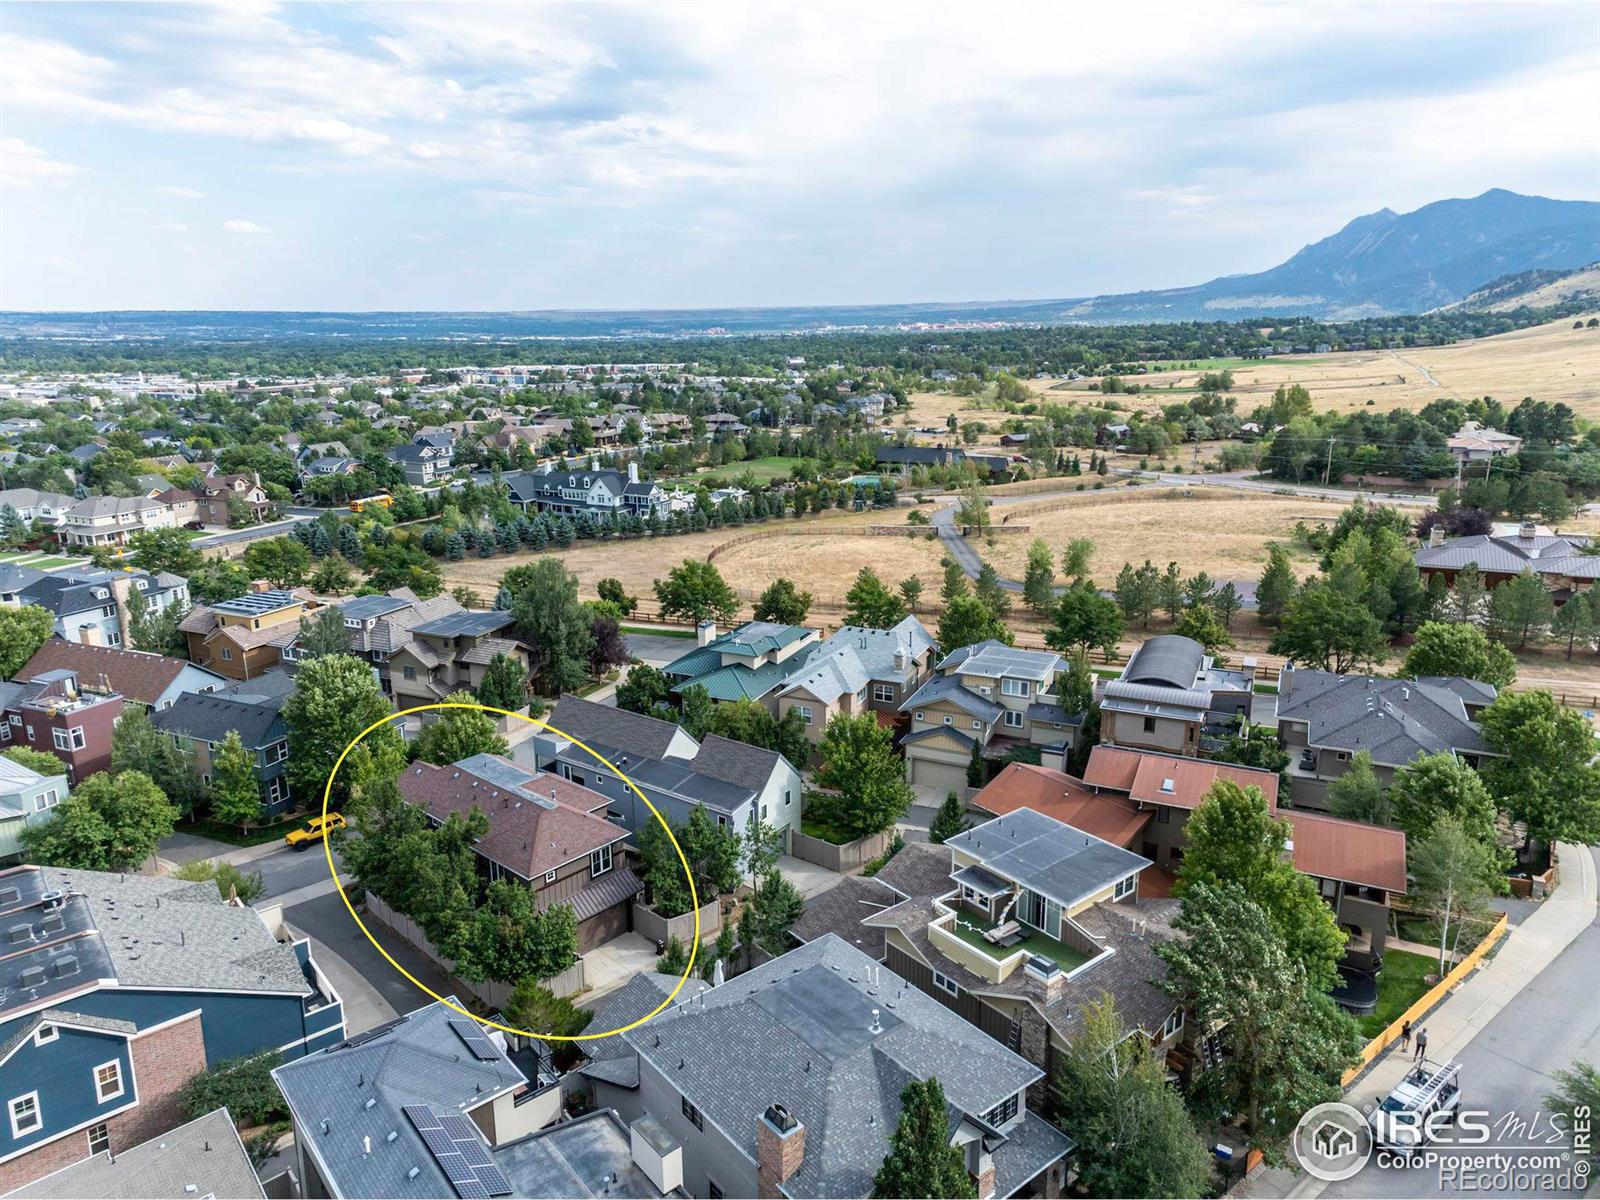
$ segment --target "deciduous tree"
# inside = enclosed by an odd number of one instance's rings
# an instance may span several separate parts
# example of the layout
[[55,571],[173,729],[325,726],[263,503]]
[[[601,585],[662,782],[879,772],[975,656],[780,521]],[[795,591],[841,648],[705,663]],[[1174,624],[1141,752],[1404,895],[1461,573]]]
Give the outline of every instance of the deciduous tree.
[[1479,717],[1484,738],[1496,755],[1488,759],[1482,770],[1485,783],[1512,820],[1525,822],[1529,838],[1546,842],[1561,840],[1587,845],[1600,840],[1600,769],[1593,765],[1594,730],[1581,712],[1559,705],[1549,691],[1503,692]]
[[671,569],[666,579],[654,581],[653,587],[663,617],[675,617],[694,623],[710,620],[726,625],[732,622],[737,613],[739,604],[737,596],[712,563],[686,558],[680,565]]
[[755,619],[797,626],[803,624],[813,601],[812,594],[798,589],[792,580],[782,577],[774,579],[762,593],[756,604],[754,613]]
[[872,712],[856,715],[838,714],[829,721],[819,748],[821,763],[815,774],[820,786],[840,793],[836,812],[831,814],[833,824],[854,839],[890,828],[909,808],[913,794],[905,779],[905,761],[894,753],[892,732],[879,723]]
[[[293,793],[307,803],[319,804],[335,763],[348,745],[367,727],[394,714],[393,708],[380,689],[369,665],[352,656],[333,654],[305,662],[295,676],[296,689],[283,708],[289,743],[288,775]],[[388,758],[397,766],[403,764],[401,735],[391,723],[375,728],[349,757],[332,790],[333,807],[340,807],[350,795],[359,767]]]
[[534,686],[541,695],[556,696],[581,686],[589,677],[591,652],[594,644],[591,613],[578,599],[578,581],[557,557],[543,557],[528,565],[515,591],[511,609],[519,635],[530,650]]
[[1479,680],[1500,688],[1508,687],[1516,677],[1516,659],[1504,646],[1490,640],[1478,626],[1458,621],[1429,621],[1419,627],[1400,673],[1409,678],[1428,676],[1459,676]]
[[16,675],[52,634],[54,627],[54,617],[48,609],[36,605],[26,604],[16,608],[0,605],[0,679],[9,679]]
[[261,811],[261,798],[254,753],[245,748],[236,730],[229,730],[222,741],[211,754],[211,778],[209,794],[212,815],[215,820],[240,827],[259,818]]
[[171,835],[180,813],[149,777],[137,771],[98,772],[79,783],[68,798],[57,805],[50,820],[23,828],[21,835],[26,861],[38,864],[101,871],[121,872],[136,870],[154,854],[161,840]]

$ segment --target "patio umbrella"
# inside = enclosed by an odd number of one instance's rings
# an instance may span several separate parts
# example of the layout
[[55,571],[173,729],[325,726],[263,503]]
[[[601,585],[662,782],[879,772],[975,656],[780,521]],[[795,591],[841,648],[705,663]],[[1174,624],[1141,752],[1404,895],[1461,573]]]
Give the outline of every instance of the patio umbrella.
[[720,957],[715,963],[712,980],[712,987],[720,987],[725,981],[725,975],[724,970],[723,961]]

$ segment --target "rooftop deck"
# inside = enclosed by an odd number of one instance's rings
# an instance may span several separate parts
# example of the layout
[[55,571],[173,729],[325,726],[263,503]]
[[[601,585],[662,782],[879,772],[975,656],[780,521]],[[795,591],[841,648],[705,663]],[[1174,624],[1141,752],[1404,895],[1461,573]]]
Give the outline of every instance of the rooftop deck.
[[1019,923],[1019,931],[1025,936],[1008,947],[986,941],[982,934],[995,926],[995,922],[985,920],[965,910],[960,910],[947,928],[956,937],[997,962],[1007,959],[1020,952],[1047,958],[1053,961],[1065,972],[1070,972],[1088,960],[1085,954],[1025,924]]

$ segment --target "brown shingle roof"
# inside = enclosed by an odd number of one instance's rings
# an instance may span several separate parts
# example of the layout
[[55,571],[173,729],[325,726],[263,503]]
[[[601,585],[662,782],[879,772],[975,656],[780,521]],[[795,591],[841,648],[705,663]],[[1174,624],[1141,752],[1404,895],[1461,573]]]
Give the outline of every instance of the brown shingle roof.
[[[526,878],[542,882],[543,874],[627,836],[624,829],[589,813],[606,800],[599,794],[553,775],[540,775],[535,784],[520,790],[496,783],[455,766],[443,767],[417,762],[408,766],[397,782],[406,801],[424,807],[430,815],[442,819],[453,813],[467,814],[477,807],[489,820],[489,831],[474,847],[480,854]],[[556,801],[553,807],[546,807],[528,797],[528,793]]]
[[1406,889],[1406,834],[1400,830],[1306,812],[1295,811],[1282,814],[1292,826],[1294,866],[1308,875],[1383,889],[1392,893],[1404,893]]
[[17,673],[18,680],[28,680],[41,673],[61,669],[75,670],[84,683],[96,681],[103,675],[112,689],[126,698],[149,706],[154,704],[189,663],[185,660],[136,651],[75,643],[51,637]]
[[1097,745],[1092,751],[1084,772],[1084,783],[1127,793],[1132,800],[1150,804],[1189,809],[1195,808],[1218,779],[1227,779],[1243,787],[1255,787],[1262,793],[1271,809],[1276,810],[1280,779],[1275,772],[1207,760]]
[[1092,792],[1081,781],[1058,771],[1028,764],[1014,763],[1007,767],[971,800],[975,806],[997,815],[1004,815],[1021,808],[1029,808],[1118,846],[1127,847],[1154,815],[1153,810],[1141,810],[1124,797]]

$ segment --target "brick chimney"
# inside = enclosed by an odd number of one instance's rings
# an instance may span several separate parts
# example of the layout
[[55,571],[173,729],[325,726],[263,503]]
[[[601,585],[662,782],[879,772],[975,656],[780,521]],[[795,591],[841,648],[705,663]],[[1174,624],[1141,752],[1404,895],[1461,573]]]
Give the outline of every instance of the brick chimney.
[[782,1104],[773,1103],[757,1121],[758,1194],[761,1200],[778,1200],[781,1194],[780,1189],[800,1168],[804,1156],[805,1128]]
[[1431,547],[1443,546],[1445,539],[1445,530],[1442,523],[1437,523],[1430,528],[1428,545]]

